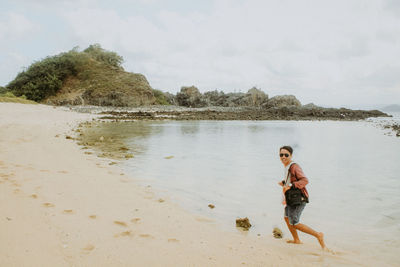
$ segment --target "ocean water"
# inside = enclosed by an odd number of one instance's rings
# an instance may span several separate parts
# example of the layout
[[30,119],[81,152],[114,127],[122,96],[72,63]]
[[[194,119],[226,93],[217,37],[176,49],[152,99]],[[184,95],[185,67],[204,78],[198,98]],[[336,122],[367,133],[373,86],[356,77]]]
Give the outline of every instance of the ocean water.
[[[324,121],[195,121],[131,122],[104,124],[114,132],[123,133],[125,143],[134,153],[135,157],[123,163],[123,168],[141,183],[155,188],[161,197],[167,196],[191,212],[212,218],[223,230],[236,231],[235,218],[248,217],[253,225],[248,234],[270,235],[276,225],[285,231],[285,237],[290,238],[290,234],[284,223],[281,188],[277,184],[283,177],[283,168],[278,155],[280,145],[291,145],[294,149],[294,161],[300,165],[310,182],[307,188],[310,194],[310,201],[303,213],[301,222],[325,233],[327,246],[380,260],[384,264],[400,266],[400,138],[377,126],[375,122],[383,122],[382,118],[370,121],[350,122]],[[214,209],[207,208],[209,203],[215,205]],[[300,238],[312,239],[301,233]],[[400,120],[397,115],[390,120]]]

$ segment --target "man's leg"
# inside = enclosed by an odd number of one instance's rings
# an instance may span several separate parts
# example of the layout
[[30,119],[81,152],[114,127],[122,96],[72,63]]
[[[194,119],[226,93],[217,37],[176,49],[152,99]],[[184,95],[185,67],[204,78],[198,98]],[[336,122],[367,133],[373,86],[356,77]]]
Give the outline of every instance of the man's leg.
[[317,238],[322,248],[325,249],[324,236],[322,232],[317,232],[311,228],[304,224],[298,223],[298,224],[291,227],[294,227],[296,229],[308,234],[309,234]]
[[289,243],[300,244],[301,244],[301,240],[300,242],[296,228],[292,225],[290,225],[289,220],[289,218],[288,217],[284,217],[284,218],[289,230],[291,233],[293,237],[293,240],[286,241]]

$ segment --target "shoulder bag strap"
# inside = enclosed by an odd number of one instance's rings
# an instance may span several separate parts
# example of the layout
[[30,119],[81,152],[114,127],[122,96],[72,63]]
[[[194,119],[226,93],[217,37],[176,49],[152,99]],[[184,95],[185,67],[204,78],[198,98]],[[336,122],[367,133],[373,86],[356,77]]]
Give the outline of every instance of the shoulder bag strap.
[[295,164],[295,162],[291,162],[293,163],[290,163],[288,170],[287,177],[286,178],[285,185],[287,185],[289,181],[291,174],[290,173],[290,169],[293,164]]

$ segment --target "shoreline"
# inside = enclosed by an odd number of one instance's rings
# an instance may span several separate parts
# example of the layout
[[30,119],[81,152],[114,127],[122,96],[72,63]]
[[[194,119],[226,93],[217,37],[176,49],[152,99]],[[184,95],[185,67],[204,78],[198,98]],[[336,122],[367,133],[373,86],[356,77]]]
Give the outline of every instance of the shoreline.
[[[271,266],[372,265],[370,261],[364,261],[352,252],[327,253],[321,250],[316,240],[305,239],[304,245],[288,245],[284,240],[274,239],[271,233],[262,233],[258,238],[239,231],[234,233],[221,230],[219,226],[208,219],[185,211],[176,203],[167,198],[160,201],[152,188],[138,185],[134,178],[122,173],[118,166],[109,165],[110,160],[87,154],[74,141],[66,138],[79,124],[99,117],[99,115],[83,114],[52,106],[0,103],[0,209],[2,216],[0,220],[0,266],[7,266],[153,266]],[[329,238],[326,242],[329,248]]]

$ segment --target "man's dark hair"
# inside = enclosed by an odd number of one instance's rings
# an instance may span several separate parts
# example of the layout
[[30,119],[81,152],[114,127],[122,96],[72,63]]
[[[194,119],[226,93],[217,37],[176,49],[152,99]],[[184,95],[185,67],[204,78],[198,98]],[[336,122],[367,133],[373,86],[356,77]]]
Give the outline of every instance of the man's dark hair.
[[289,152],[292,156],[293,152],[293,148],[290,146],[283,146],[281,147],[280,147],[279,151],[281,151],[283,149],[288,150],[286,151],[290,151]]

